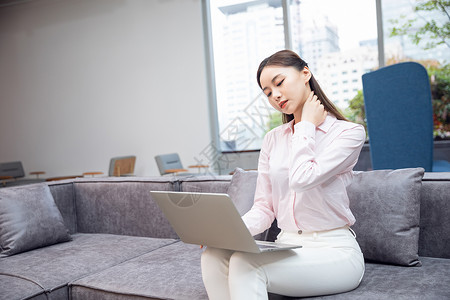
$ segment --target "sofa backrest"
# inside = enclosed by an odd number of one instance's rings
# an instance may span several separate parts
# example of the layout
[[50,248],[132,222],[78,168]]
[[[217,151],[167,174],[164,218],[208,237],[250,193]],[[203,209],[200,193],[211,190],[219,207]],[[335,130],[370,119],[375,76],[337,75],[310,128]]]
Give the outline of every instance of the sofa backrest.
[[47,183],[49,187],[56,204],[60,211],[63,218],[65,224],[70,234],[77,233],[77,225],[75,200],[74,191],[73,180],[62,180],[60,181],[51,181]]
[[[120,178],[116,177],[102,178],[84,178],[67,181],[49,183],[52,194],[70,232],[87,232],[121,234],[141,236],[173,238],[178,237],[151,197],[149,191],[154,190],[164,190],[226,193],[231,181],[231,176],[172,177],[158,177],[144,178],[130,177]],[[450,173],[425,173],[421,189],[419,251],[419,256],[450,258],[450,192]]]
[[420,218],[419,253],[422,256],[433,257],[450,258],[450,172],[431,172],[425,174],[422,183],[421,195]]
[[174,180],[170,178],[160,177],[155,178],[124,179],[106,178],[88,180],[74,180],[74,193],[76,206],[77,220],[77,231],[84,233],[103,233],[116,234],[162,238],[177,238],[177,236],[155,202],[154,202],[149,191],[169,191],[173,190]]
[[171,176],[163,177],[115,177],[81,178],[58,182],[49,182],[50,189],[57,205],[61,212],[67,227],[70,233],[103,233],[164,238],[174,238],[178,237],[151,196],[149,191],[189,191],[225,193],[232,176],[206,176],[184,177]]

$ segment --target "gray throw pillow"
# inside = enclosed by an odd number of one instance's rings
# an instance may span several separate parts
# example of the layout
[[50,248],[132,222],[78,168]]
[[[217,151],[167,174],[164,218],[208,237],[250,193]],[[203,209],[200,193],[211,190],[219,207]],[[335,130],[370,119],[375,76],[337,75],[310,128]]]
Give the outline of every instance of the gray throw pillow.
[[43,184],[18,187],[16,188],[8,188],[0,189],[0,257],[8,256],[37,248],[71,240],[71,239],[60,212],[55,203],[48,186]]
[[245,171],[240,168],[236,168],[233,174],[231,181],[227,190],[227,193],[230,197],[235,205],[241,216],[243,216],[253,206],[254,200],[254,196],[256,188],[256,184],[258,173],[257,171]]
[[352,227],[356,233],[358,242],[366,259],[371,261],[408,266],[420,266],[418,251],[420,208],[420,199],[421,181],[424,174],[424,168],[412,168],[410,169],[386,170],[379,170],[363,172],[356,172],[352,183],[347,189],[350,202],[350,207],[356,219],[356,223]]

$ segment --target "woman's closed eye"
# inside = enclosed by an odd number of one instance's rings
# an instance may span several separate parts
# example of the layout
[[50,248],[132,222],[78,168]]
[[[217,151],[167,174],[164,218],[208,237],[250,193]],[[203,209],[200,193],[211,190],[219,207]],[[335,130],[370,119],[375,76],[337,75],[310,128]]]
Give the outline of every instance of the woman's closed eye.
[[284,79],[280,81],[277,85],[277,86],[281,86],[284,81]]

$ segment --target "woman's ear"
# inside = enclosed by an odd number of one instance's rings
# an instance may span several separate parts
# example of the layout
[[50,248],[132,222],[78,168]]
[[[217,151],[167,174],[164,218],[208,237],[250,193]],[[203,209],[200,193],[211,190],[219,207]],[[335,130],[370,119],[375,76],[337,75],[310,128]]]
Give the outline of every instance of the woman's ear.
[[305,84],[308,83],[311,78],[312,75],[308,67],[305,66],[302,72],[303,72],[304,77],[305,81]]

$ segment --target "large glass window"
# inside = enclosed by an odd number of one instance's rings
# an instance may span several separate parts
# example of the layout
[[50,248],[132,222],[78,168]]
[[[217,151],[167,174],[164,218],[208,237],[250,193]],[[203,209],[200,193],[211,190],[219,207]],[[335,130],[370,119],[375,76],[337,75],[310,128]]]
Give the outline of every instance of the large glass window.
[[210,9],[215,80],[220,142],[221,151],[259,149],[263,135],[267,130],[267,124],[268,116],[274,111],[267,102],[256,82],[256,71],[260,61],[277,50],[285,49],[283,11],[281,0],[246,1],[226,0],[210,1]]
[[376,12],[374,0],[258,0],[254,1],[236,0],[216,0],[209,1],[211,24],[212,47],[215,81],[215,90],[218,118],[219,147],[221,151],[237,151],[259,149],[264,135],[267,131],[281,123],[281,116],[270,105],[256,83],[256,70],[261,60],[278,50],[291,48],[307,61],[312,71],[324,90],[340,109],[345,111],[349,105],[350,100],[354,98],[362,88],[361,75],[378,67]]
[[311,70],[321,86],[330,98],[344,112],[349,106],[349,101],[355,97],[362,86],[361,76],[365,73],[378,67],[377,32],[375,0],[296,0],[291,2],[290,8],[293,48],[308,63]]
[[415,61],[423,65],[427,70],[430,80],[433,110],[434,130],[434,138],[439,139],[446,139],[450,138],[450,100],[448,87],[450,82],[450,39],[450,22],[448,1],[410,0],[382,0],[382,11],[386,65],[393,64],[404,61]]
[[[442,64],[450,62],[450,41],[448,40],[449,12],[448,1],[402,0],[382,0],[382,10],[385,46],[385,55],[387,64],[391,64],[400,61],[408,60],[425,61],[433,61]],[[432,27],[442,29],[447,25],[446,35],[441,36],[435,35]],[[422,35],[419,31],[424,30]],[[439,6],[439,1],[442,6]]]

